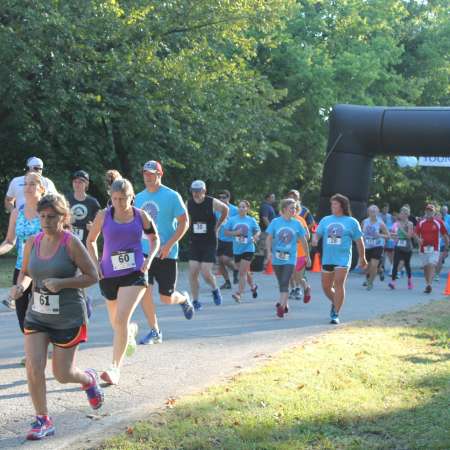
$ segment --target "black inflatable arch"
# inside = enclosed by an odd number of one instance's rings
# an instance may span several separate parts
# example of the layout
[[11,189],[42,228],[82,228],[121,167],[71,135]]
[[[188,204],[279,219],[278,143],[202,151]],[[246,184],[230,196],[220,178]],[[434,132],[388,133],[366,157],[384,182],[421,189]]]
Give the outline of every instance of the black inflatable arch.
[[369,193],[370,181],[372,177],[372,160],[375,155],[442,156],[450,156],[450,108],[438,107],[372,107],[352,105],[336,105],[331,112],[329,123],[329,136],[326,160],[324,165],[319,208],[319,218],[330,214],[329,199],[334,193],[342,193],[351,199],[353,215],[358,219],[365,218]]

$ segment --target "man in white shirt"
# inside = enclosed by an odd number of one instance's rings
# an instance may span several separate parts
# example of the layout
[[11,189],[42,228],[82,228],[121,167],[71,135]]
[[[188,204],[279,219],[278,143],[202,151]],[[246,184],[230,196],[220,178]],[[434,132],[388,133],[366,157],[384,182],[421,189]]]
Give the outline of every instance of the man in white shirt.
[[[4,202],[5,208],[10,213],[15,207],[19,209],[24,203],[24,183],[25,175],[13,178],[9,185]],[[43,167],[43,161],[39,158],[33,156],[29,158],[26,163],[28,169],[27,172],[36,172],[42,175]],[[49,179],[43,176],[44,185],[46,189],[46,193],[57,193],[54,183]]]

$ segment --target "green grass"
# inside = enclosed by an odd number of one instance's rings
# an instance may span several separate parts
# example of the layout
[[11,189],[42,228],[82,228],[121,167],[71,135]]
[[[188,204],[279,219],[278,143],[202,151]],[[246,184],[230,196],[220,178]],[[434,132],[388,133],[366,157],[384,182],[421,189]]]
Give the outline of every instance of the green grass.
[[12,278],[14,270],[16,259],[15,257],[3,256],[0,259],[0,288],[10,288],[12,284]]
[[316,449],[450,449],[450,301],[442,301],[373,321],[340,328],[308,343],[281,353],[264,366],[236,376],[228,383],[210,388],[206,392],[176,401],[172,408],[152,415],[148,420],[130,426],[126,433],[104,443],[101,448],[116,449]]

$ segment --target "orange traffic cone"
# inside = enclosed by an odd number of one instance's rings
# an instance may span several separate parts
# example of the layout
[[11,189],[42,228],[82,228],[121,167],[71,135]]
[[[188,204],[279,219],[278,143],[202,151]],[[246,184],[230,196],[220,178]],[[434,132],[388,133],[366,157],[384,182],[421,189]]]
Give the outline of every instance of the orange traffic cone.
[[443,294],[448,296],[449,294],[450,296],[450,272],[449,272],[447,277],[447,281],[445,290],[444,290]]
[[273,269],[272,262],[273,261],[269,260],[266,265],[266,268],[264,272],[265,275],[272,275],[273,273]]
[[320,255],[319,253],[315,253],[313,263],[311,270],[311,272],[321,273],[321,268]]

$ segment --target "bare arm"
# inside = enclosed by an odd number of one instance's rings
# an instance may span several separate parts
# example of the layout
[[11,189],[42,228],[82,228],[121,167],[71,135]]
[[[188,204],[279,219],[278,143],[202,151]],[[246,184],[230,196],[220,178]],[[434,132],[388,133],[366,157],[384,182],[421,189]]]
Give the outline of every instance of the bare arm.
[[27,240],[24,248],[24,252],[22,266],[20,273],[19,273],[16,285],[12,286],[10,292],[10,296],[12,299],[16,299],[20,297],[23,293],[30,285],[32,281],[28,274],[28,266],[31,250],[33,246],[34,240],[34,235]]
[[97,241],[99,235],[100,235],[103,225],[105,213],[105,210],[100,210],[97,214],[95,218],[86,240],[86,246],[87,250],[95,265],[100,278],[102,277],[98,254]]
[[173,245],[179,241],[182,238],[189,228],[189,222],[188,213],[186,212],[176,218],[178,223],[175,232],[171,238],[161,247],[160,252],[160,258],[163,259],[167,258]]
[[382,232],[381,234],[380,232],[380,236],[387,239],[390,239],[391,236],[389,231],[384,223],[382,223],[380,224],[380,228]]
[[216,224],[215,230],[217,235],[217,233],[221,226],[228,216],[229,208],[225,203],[217,199],[213,199],[213,210],[215,211],[219,211],[221,214]]
[[17,209],[14,209],[10,216],[7,234],[5,239],[0,245],[0,255],[7,253],[14,247],[16,240],[16,234],[15,230],[18,212]]
[[154,232],[152,233],[146,234],[146,236],[149,241],[149,247],[150,251],[141,268],[142,273],[146,273],[149,269],[152,261],[159,249],[160,245],[160,241],[156,226],[154,222],[150,216],[143,210],[141,211],[144,228],[144,230],[153,228]]
[[304,253],[306,257],[306,265],[309,266],[311,265],[311,262],[309,248],[308,243],[306,239],[306,235],[301,237],[300,236],[300,241],[303,248]]
[[361,268],[366,268],[368,264],[366,259],[365,256],[365,249],[363,237],[359,237],[355,242],[358,250],[359,258],[359,264]]
[[271,234],[268,234],[266,238],[266,244],[267,256],[267,260],[271,260],[272,245],[272,241],[273,239]]
[[11,212],[15,207],[15,198],[6,195],[4,201],[4,206],[6,210],[6,211]]

